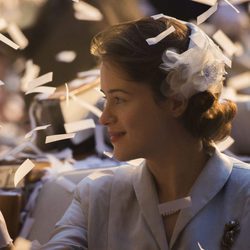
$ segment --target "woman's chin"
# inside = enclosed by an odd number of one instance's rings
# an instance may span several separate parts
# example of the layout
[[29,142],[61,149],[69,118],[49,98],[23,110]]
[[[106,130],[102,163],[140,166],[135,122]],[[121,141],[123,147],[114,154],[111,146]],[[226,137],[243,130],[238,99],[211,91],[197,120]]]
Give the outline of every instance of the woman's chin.
[[135,157],[131,155],[126,154],[123,152],[124,153],[118,152],[117,153],[114,149],[113,156],[113,158],[119,161],[124,161],[124,162],[132,160],[136,158],[137,158],[139,157]]

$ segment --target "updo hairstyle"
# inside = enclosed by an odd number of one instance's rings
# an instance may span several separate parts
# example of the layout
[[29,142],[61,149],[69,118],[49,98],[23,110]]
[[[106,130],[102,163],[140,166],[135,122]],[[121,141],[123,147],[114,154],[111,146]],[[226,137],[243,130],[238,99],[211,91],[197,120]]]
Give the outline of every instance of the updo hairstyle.
[[[93,38],[91,46],[91,53],[101,59],[101,61],[107,61],[121,68],[126,74],[130,80],[136,81],[140,84],[147,84],[152,88],[157,102],[163,101],[167,98],[161,91],[162,82],[166,79],[168,73],[164,71],[159,67],[162,62],[162,55],[166,49],[173,49],[178,53],[182,53],[188,49],[189,41],[189,36],[191,31],[186,25],[171,18],[162,18],[155,20],[151,17],[147,17],[139,20],[120,24],[112,26],[106,30],[98,34]],[[193,95],[188,100],[187,108],[180,119],[185,128],[195,137],[202,139],[205,144],[222,140],[231,133],[231,122],[236,113],[236,105],[232,101],[226,100],[219,102],[219,94],[214,94],[208,91],[204,91]],[[150,46],[146,41],[147,38],[155,37],[172,25],[176,30],[156,44]]]

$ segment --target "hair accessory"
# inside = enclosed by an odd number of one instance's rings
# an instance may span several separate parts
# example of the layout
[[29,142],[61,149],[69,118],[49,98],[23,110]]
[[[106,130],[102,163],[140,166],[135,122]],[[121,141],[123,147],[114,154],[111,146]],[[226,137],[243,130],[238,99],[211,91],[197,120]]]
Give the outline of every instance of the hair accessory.
[[158,207],[160,214],[164,216],[168,216],[173,214],[180,210],[191,206],[192,205],[191,201],[191,197],[189,196],[184,198],[183,198],[172,201],[166,202],[158,205]]
[[223,54],[220,50],[206,34],[201,31],[198,27],[193,24],[188,24],[192,31],[190,39],[189,49],[181,54],[175,52],[170,50],[165,51],[162,58],[163,62],[159,67],[167,72],[166,82],[169,87],[169,91],[164,93],[167,96],[175,95],[178,94],[186,98],[190,97],[196,93],[205,91],[207,90],[213,93],[220,93],[221,89],[222,89],[225,72],[225,66]]
[[[200,28],[193,24],[176,19],[178,21],[188,26],[191,30],[190,40],[188,50],[180,54],[172,49],[167,49],[163,54],[162,59],[163,63],[159,67],[168,73],[166,79],[162,84],[161,90],[164,95],[168,97],[174,95],[178,95],[188,99],[190,97],[196,93],[205,91],[209,91],[213,93],[220,93],[223,86],[224,75],[226,74],[225,69],[225,63],[227,63],[227,59],[219,48]],[[151,17],[156,20],[163,17],[171,19],[175,19],[161,14],[159,14]]]
[[223,237],[221,243],[221,250],[227,250],[231,249],[240,230],[240,225],[238,221],[236,220],[232,220],[225,224]]
[[173,26],[170,26],[168,29],[162,32],[158,35],[155,37],[150,38],[146,39],[146,42],[149,44],[147,45],[152,45],[156,44],[162,40],[176,30],[175,29]]

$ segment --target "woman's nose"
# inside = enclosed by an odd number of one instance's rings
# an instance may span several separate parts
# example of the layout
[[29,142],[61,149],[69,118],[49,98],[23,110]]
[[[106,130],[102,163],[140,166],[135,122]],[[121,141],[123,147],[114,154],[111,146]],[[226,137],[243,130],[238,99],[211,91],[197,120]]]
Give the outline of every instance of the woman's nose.
[[102,113],[99,119],[99,123],[106,126],[114,122],[115,118],[113,113],[111,112],[110,108],[106,105],[104,108]]

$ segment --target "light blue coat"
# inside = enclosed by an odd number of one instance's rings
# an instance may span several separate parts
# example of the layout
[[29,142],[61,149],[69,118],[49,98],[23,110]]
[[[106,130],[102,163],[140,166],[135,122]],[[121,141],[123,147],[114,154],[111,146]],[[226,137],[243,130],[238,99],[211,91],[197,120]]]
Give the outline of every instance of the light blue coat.
[[192,206],[181,211],[177,220],[171,240],[167,242],[162,219],[158,211],[158,199],[152,177],[144,163],[138,167],[125,166],[114,170],[109,170],[91,175],[83,180],[77,187],[72,203],[62,218],[58,223],[51,240],[40,249],[69,249],[61,246],[78,246],[82,249],[99,250],[152,250],[159,249],[166,250],[170,249],[177,250],[197,250],[201,249],[198,244],[205,250],[219,250],[224,230],[224,225],[231,220],[239,220],[241,229],[231,250],[250,250],[250,170],[248,165],[222,154],[216,150],[191,189],[190,194],[192,201]]

